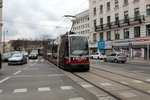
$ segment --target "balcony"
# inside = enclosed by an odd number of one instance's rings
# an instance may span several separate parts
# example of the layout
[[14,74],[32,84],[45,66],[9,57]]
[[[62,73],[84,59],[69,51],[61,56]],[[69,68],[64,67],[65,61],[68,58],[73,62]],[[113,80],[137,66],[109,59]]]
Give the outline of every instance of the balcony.
[[117,28],[123,26],[133,25],[136,24],[140,24],[145,21],[145,16],[143,15],[142,15],[135,17],[131,18],[127,18],[122,20],[116,20],[116,21],[101,25],[97,25],[95,28],[96,31],[109,30],[107,29]]

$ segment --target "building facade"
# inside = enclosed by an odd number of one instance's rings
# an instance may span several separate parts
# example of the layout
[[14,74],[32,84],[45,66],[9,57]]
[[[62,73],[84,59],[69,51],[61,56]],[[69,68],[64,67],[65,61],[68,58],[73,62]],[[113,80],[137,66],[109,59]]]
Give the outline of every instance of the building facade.
[[73,24],[72,29],[71,31],[76,33],[80,35],[84,35],[88,37],[89,39],[89,10],[85,10],[87,11],[84,11],[80,13],[75,15],[76,17],[73,21],[72,19]]
[[2,25],[3,27],[2,18],[2,10],[3,4],[3,0],[0,0],[0,52],[4,51],[3,50],[2,35]]
[[149,47],[150,43],[150,0],[89,0],[89,8],[90,28],[90,41],[94,42],[96,45],[95,50],[96,48],[98,52],[99,51],[101,50],[97,46],[98,41],[105,41],[104,53],[107,55],[113,52],[119,51],[124,52],[130,56],[130,57],[135,58],[149,59],[150,55],[150,51]]

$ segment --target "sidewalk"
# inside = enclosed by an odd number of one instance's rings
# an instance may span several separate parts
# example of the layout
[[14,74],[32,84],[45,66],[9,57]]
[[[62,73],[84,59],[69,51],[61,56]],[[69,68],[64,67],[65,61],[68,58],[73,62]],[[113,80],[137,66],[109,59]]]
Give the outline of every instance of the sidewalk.
[[130,59],[128,58],[126,63],[131,64],[137,64],[146,65],[150,65],[150,60],[148,61],[149,60],[139,59]]

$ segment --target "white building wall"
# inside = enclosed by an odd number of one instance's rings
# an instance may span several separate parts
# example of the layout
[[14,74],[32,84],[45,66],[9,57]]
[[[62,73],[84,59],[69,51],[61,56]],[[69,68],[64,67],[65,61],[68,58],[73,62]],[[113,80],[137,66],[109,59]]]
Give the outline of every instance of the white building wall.
[[[134,2],[134,0],[128,0],[129,5],[124,5],[124,0],[118,0],[119,4],[119,9],[115,9],[114,2],[114,0],[93,0],[89,0],[89,9],[90,25],[90,40],[93,41],[93,34],[96,33],[97,33],[97,42],[99,39],[99,33],[103,31],[99,31],[95,32],[94,27],[93,21],[96,20],[98,26],[99,24],[100,26],[100,18],[103,18],[103,23],[106,24],[107,22],[107,16],[111,16],[111,22],[114,22],[115,20],[115,14],[118,13],[119,13],[119,18],[120,20],[124,19],[124,11],[128,11],[129,17],[132,18],[134,17],[134,10],[135,8],[139,8],[140,14],[141,15],[145,15],[145,19],[146,19],[144,23],[140,24],[138,24],[123,27],[119,27],[120,33],[120,38],[121,40],[124,39],[124,28],[128,28],[127,27],[130,29],[130,34],[129,38],[133,39],[134,37],[134,27],[139,26],[141,26],[141,38],[144,37],[146,37],[146,25],[149,24],[150,24],[150,16],[147,16],[146,13],[146,5],[150,4],[150,0],[139,0],[138,2]],[[116,39],[114,37],[114,30],[119,28],[114,28],[116,29],[111,29],[111,35],[112,40]],[[110,5],[111,9],[110,11],[107,11],[107,5],[105,4],[110,1]],[[100,5],[103,5],[103,12],[101,15],[100,12]],[[106,32],[110,30],[104,30],[104,40],[106,40]],[[93,11],[93,7],[94,9],[96,6],[96,15],[94,15]]]
[[73,21],[74,25],[73,23],[72,31],[78,34],[87,36],[88,38],[89,36],[89,10],[85,10],[87,11],[84,11],[74,16],[76,16],[76,17]]

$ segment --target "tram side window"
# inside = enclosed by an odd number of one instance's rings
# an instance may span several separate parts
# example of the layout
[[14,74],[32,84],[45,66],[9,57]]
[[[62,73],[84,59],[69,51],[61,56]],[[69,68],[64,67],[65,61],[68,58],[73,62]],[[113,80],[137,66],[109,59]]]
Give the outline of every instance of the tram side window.
[[68,41],[66,41],[65,50],[65,57],[69,57],[69,46]]

